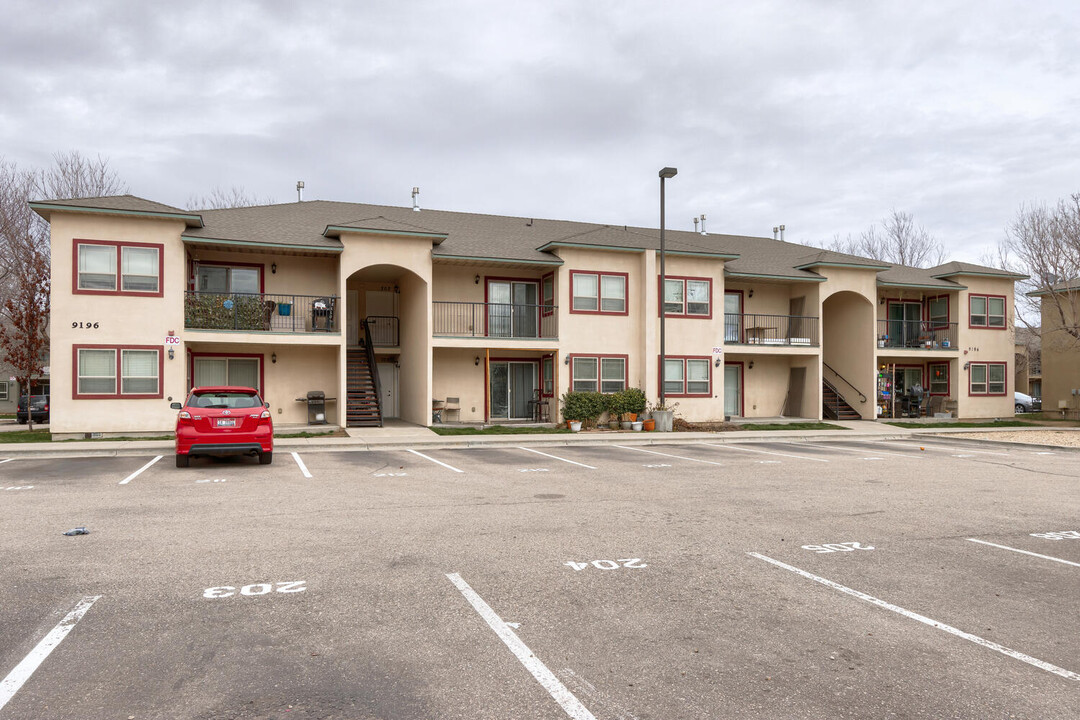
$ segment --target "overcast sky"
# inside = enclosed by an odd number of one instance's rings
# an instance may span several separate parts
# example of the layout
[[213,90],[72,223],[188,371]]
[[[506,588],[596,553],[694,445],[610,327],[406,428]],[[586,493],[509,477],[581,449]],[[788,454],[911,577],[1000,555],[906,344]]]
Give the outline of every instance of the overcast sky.
[[47,165],[53,152],[72,150],[108,158],[136,195],[179,206],[215,187],[241,186],[258,197],[294,202],[296,180],[306,181],[305,198],[408,205],[412,186],[421,187],[421,205],[437,209],[658,226],[658,169],[669,164],[680,172],[668,185],[668,227],[692,229],[691,218],[706,213],[709,231],[768,236],[775,224],[787,224],[787,239],[806,243],[859,232],[894,208],[910,212],[958,258],[976,261],[1024,202],[1050,201],[1080,190],[1079,7],[1075,2],[949,1],[894,3],[793,0],[786,2],[487,1],[453,2],[193,2],[0,0],[0,155],[20,164]]

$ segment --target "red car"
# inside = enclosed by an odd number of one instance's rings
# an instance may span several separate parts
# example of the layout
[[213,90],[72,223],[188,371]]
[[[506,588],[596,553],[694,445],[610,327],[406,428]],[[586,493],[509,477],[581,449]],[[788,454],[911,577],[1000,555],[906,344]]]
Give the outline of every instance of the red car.
[[185,403],[172,403],[171,408],[179,410],[176,429],[176,467],[188,467],[191,456],[204,455],[220,456],[238,454],[253,454],[258,456],[261,464],[271,464],[273,449],[273,425],[268,403],[264,403],[256,390],[249,387],[227,386],[193,388]]

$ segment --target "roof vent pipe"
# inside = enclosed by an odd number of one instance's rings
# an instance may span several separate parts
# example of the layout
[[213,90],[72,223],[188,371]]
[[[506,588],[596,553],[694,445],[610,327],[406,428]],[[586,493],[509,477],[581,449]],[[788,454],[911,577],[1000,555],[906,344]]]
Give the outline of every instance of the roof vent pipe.
[[696,216],[693,219],[694,229],[695,227],[695,233],[699,232],[698,231],[698,226],[699,220]]
[[784,239],[785,225],[781,224],[779,227],[780,236],[780,240],[784,242]]
[[412,189],[413,211],[419,212],[420,208],[418,204],[417,196],[418,196],[420,191],[418,187],[413,187]]
[[298,202],[302,202],[302,190],[304,189],[305,185],[304,181],[300,180],[297,183],[296,188],[298,195]]
[[706,228],[706,215],[702,214],[700,217],[701,228],[700,233],[702,235],[707,235]]
[[772,230],[773,230],[773,239],[776,240],[778,239],[779,226],[774,226]]

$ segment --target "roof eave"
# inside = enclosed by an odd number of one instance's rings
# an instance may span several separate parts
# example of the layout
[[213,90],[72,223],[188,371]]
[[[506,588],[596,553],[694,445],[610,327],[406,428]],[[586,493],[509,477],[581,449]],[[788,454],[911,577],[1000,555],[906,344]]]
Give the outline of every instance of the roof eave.
[[826,282],[827,278],[821,277],[812,277],[780,275],[761,273],[752,273],[736,271],[725,269],[725,277],[757,279],[784,280],[794,282]]
[[444,233],[396,230],[351,227],[347,226],[328,225],[323,233],[324,237],[340,238],[341,233],[349,233],[365,235],[385,235],[405,237],[412,237],[431,240],[437,245],[447,239],[448,235]]
[[187,227],[198,228],[204,227],[202,216],[197,214],[156,212],[157,211],[141,211],[56,204],[45,202],[31,201],[28,206],[45,219],[49,220],[47,213],[57,211],[99,214],[169,220],[179,220],[184,221]]
[[954,283],[950,286],[933,285],[916,283],[909,283],[890,281],[885,281],[878,278],[877,285],[880,287],[891,287],[947,291],[969,289],[965,286]]
[[960,276],[990,277],[1000,279],[1010,279],[1015,281],[1028,279],[1029,276],[1017,273],[999,272],[956,271],[930,276],[936,279],[946,279],[951,277]]
[[795,266],[795,269],[804,270],[814,267],[822,267],[851,268],[878,271],[885,271],[892,267],[888,265],[884,265],[820,261],[816,261]]
[[188,244],[206,244],[245,247],[255,247],[267,249],[300,250],[315,252],[338,253],[343,252],[343,247],[334,247],[318,246],[289,243],[274,243],[229,239],[203,237],[187,235],[181,235],[181,240]]
[[509,258],[502,258],[478,256],[471,256],[449,255],[438,253],[433,253],[433,259],[463,260],[479,262],[486,262],[508,264],[520,263],[541,265],[560,266],[564,264],[564,260],[558,259],[549,260],[535,259]]

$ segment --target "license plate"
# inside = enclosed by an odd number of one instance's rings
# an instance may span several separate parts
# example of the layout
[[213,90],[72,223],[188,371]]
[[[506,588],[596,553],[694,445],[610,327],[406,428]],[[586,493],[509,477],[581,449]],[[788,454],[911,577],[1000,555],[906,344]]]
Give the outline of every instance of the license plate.
[[216,427],[236,427],[236,418],[224,418],[216,420]]

